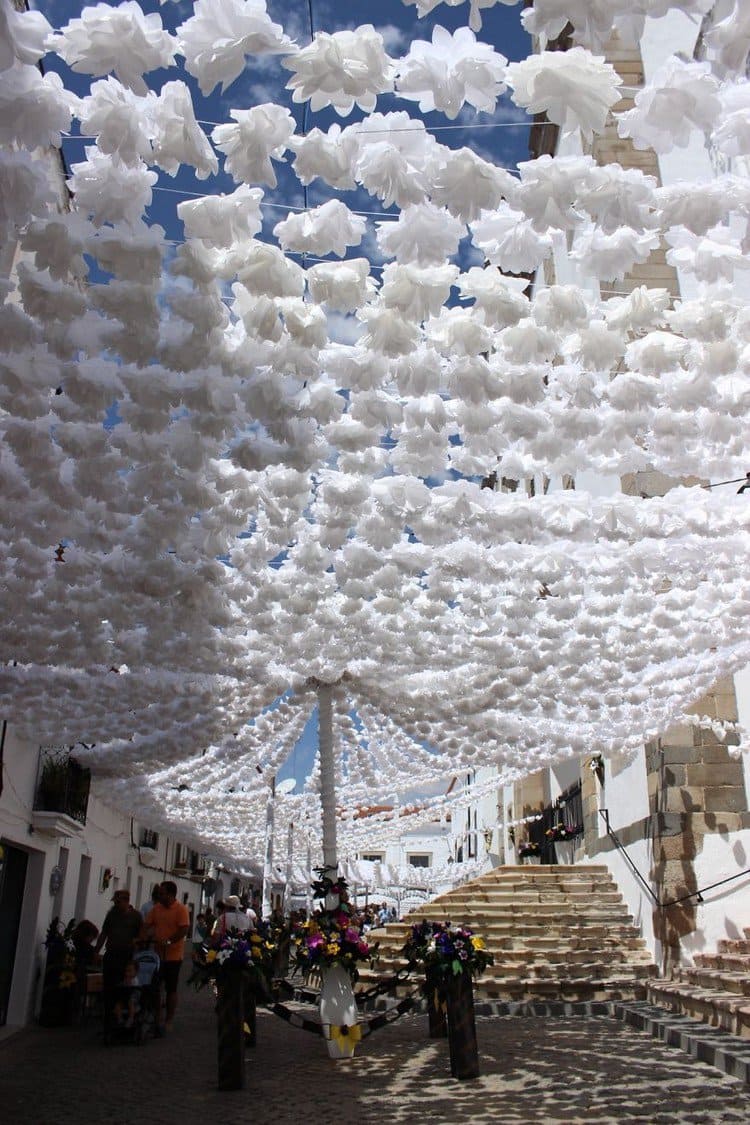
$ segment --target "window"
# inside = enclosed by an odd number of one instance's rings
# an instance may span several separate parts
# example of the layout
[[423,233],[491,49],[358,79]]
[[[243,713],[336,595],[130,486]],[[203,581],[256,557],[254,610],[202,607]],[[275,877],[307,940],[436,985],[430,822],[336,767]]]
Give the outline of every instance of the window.
[[381,862],[382,864],[384,858],[383,853],[364,853],[360,856],[362,861],[373,862]]
[[420,868],[429,868],[431,865],[431,855],[427,853],[409,853],[407,856],[407,861],[408,865]]
[[146,828],[142,828],[140,835],[140,847],[156,850],[158,846],[159,838],[158,833]]
[[175,844],[173,866],[176,869],[185,869],[188,865],[188,850],[185,844]]

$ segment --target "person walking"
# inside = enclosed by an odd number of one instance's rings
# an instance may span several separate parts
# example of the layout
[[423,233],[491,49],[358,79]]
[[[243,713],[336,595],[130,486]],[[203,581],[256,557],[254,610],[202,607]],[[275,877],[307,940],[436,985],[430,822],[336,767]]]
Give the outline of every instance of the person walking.
[[132,960],[136,942],[140,938],[143,926],[142,916],[130,903],[130,892],[126,889],[119,889],[114,892],[112,900],[113,905],[106,915],[94,947],[94,954],[98,955],[104,946],[104,952],[102,963],[102,984],[105,1019],[111,1012],[113,992],[121,984],[126,966]]
[[166,995],[166,1023],[161,1023],[161,985],[155,992],[155,1033],[158,1038],[172,1029],[178,998],[178,981],[185,950],[185,941],[191,924],[187,906],[177,901],[177,885],[171,881],[164,881],[159,888],[159,898],[146,918],[146,933],[154,943],[155,949],[161,960],[160,973],[160,982],[163,982]]

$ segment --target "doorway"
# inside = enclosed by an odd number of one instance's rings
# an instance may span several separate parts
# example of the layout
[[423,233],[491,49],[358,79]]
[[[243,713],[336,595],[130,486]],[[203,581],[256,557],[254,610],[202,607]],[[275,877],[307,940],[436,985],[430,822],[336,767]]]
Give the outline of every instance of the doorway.
[[0,841],[0,1027],[6,1024],[15,963],[18,937],[26,880],[28,858],[27,853]]

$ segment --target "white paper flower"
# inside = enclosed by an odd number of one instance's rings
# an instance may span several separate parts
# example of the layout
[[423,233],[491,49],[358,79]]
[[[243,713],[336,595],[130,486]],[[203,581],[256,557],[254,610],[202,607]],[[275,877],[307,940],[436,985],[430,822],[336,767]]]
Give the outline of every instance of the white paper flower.
[[35,10],[17,11],[9,0],[0,0],[0,72],[9,68],[17,61],[23,64],[35,65],[48,49],[46,42],[52,32],[52,28],[42,13]]
[[425,328],[426,341],[437,349],[443,356],[450,357],[479,356],[490,351],[493,345],[493,336],[487,327],[474,315],[472,310],[464,308],[441,309],[439,314],[429,321]]
[[370,23],[354,29],[330,33],[317,31],[311,43],[283,62],[284,67],[294,72],[286,87],[293,90],[293,101],[297,103],[308,101],[314,113],[329,106],[342,116],[347,116],[357,104],[364,111],[373,111],[379,94],[393,91],[393,62],[386,53],[382,37]]
[[332,187],[345,190],[354,189],[356,185],[352,171],[353,160],[358,149],[356,129],[352,127],[342,130],[340,125],[334,123],[325,133],[317,128],[313,129],[304,136],[296,135],[290,138],[288,147],[296,153],[293,169],[297,177],[303,185],[309,185],[315,178],[319,178]]
[[414,263],[421,266],[439,265],[457,253],[459,243],[466,233],[466,226],[445,211],[429,203],[408,206],[402,210],[396,222],[378,222],[377,244],[386,256],[395,258],[401,263]]
[[331,200],[320,206],[304,212],[289,214],[286,220],[277,223],[273,230],[274,236],[278,239],[282,249],[323,256],[331,253],[343,258],[348,247],[358,245],[365,233],[366,223],[364,218],[353,213],[339,200]]
[[555,157],[545,154],[536,159],[519,164],[521,180],[516,192],[514,205],[531,219],[534,229],[544,234],[551,228],[566,230],[576,229],[581,223],[581,216],[575,205],[581,184],[596,165],[590,156]]
[[156,173],[150,171],[143,162],[131,166],[123,164],[117,157],[108,156],[90,145],[85,150],[86,161],[72,165],[69,185],[74,197],[75,210],[90,215],[95,225],[122,222],[133,225],[138,223],[145,209],[150,205],[152,198],[152,189],[158,178]]
[[16,235],[33,217],[42,217],[54,200],[48,179],[46,166],[40,161],[33,160],[27,152],[0,152],[0,232],[4,241],[13,241]]
[[59,148],[61,144],[61,132],[69,130],[73,107],[77,100],[65,90],[59,75],[51,71],[43,75],[37,67],[16,62],[11,67],[0,71],[0,143],[7,145],[15,144],[31,150],[52,145]]
[[246,110],[231,110],[230,114],[236,123],[217,126],[212,133],[213,144],[226,155],[225,168],[237,182],[263,183],[273,187],[277,187],[277,180],[270,159],[282,161],[290,139],[296,127],[294,119],[288,109],[268,102]]
[[611,233],[606,233],[598,228],[594,227],[579,234],[569,255],[572,260],[580,262],[582,270],[586,273],[606,281],[620,280],[630,271],[635,264],[645,262],[652,251],[658,248],[660,240],[658,234],[651,232],[640,233],[628,227],[621,227]]
[[676,146],[685,147],[689,144],[693,131],[709,132],[722,108],[718,97],[719,83],[711,73],[709,64],[704,62],[686,62],[673,55],[656,72],[647,86],[636,94],[634,107],[618,115],[618,132],[621,137],[630,137],[638,149],[653,148],[660,153],[669,153]]
[[439,24],[433,28],[432,42],[413,40],[407,55],[397,62],[396,90],[401,98],[417,101],[422,112],[441,111],[450,119],[456,118],[464,104],[472,105],[475,109],[491,113],[495,110],[497,100],[506,89],[503,79],[508,58],[495,52],[489,44],[477,42],[475,34],[469,28],[459,28],[453,35]]
[[482,211],[495,209],[503,199],[511,201],[516,197],[517,181],[507,170],[499,168],[478,156],[471,149],[462,148],[457,150],[447,150],[442,165],[435,173],[432,181],[431,194],[432,202],[439,206],[443,206],[455,217],[464,222],[470,222],[479,217]]
[[294,47],[293,42],[285,35],[281,26],[272,22],[267,12],[265,0],[195,0],[193,15],[178,28],[179,51],[185,56],[187,72],[197,78],[202,94],[209,94],[219,82],[225,90],[245,69],[245,55],[286,53]]
[[510,273],[522,273],[535,270],[552,251],[552,243],[549,236],[537,234],[530,221],[523,214],[502,203],[498,208],[491,212],[486,212],[477,220],[470,224],[472,241],[489,262]]
[[176,46],[175,38],[164,30],[160,16],[154,13],[146,15],[135,0],[124,0],[117,8],[104,3],[84,8],[80,18],[70,20],[61,32],[50,37],[47,46],[54,50],[77,72],[98,76],[113,73],[123,84],[138,94],[145,95],[148,88],[142,76],[147,72],[173,64]]
[[188,237],[201,239],[207,247],[228,247],[252,238],[262,229],[262,218],[260,204],[264,194],[262,189],[242,185],[229,195],[210,195],[194,200],[181,201],[177,206],[178,216],[185,225],[185,232]]
[[481,312],[485,323],[497,328],[502,328],[515,323],[523,317],[528,315],[529,301],[525,294],[528,284],[527,279],[504,276],[499,269],[488,267],[472,267],[468,272],[460,275],[458,285],[462,298],[475,300],[475,308]]
[[345,313],[352,312],[359,308],[375,294],[375,283],[369,275],[370,263],[366,258],[356,258],[338,262],[324,262],[308,268],[306,275],[309,291],[314,301],[326,305],[332,310]]
[[[481,11],[492,8],[498,3],[513,7],[519,0],[470,0],[469,27],[476,32],[481,31],[482,24]],[[421,18],[432,12],[440,3],[444,3],[448,6],[453,7],[461,6],[466,0],[402,0],[407,4],[416,4],[418,15]]]
[[655,178],[644,174],[637,168],[623,168],[618,164],[608,164],[603,166],[590,166],[576,189],[576,208],[583,208],[605,233],[611,233],[619,227],[628,226],[638,231],[654,227],[656,220],[653,213],[656,205],[655,194],[657,183]]
[[750,154],[750,81],[745,80],[740,82],[724,84],[719,92],[721,111],[713,130],[711,140],[718,150],[727,156],[741,156]]
[[750,10],[744,0],[733,0],[732,7],[723,17],[711,23],[707,29],[705,37],[706,44],[712,57],[714,69],[721,76],[742,74],[745,70],[750,49]]
[[286,328],[292,337],[306,349],[323,347],[327,342],[327,323],[324,310],[315,304],[297,297],[287,297],[279,300],[278,305],[283,315]]
[[98,149],[103,153],[116,154],[126,165],[133,165],[142,160],[147,161],[151,158],[151,138],[153,134],[152,114],[156,101],[155,95],[149,92],[145,97],[141,97],[112,77],[92,83],[90,95],[82,99],[79,114],[82,132],[95,136]]
[[431,316],[437,316],[449,296],[451,287],[455,282],[459,272],[458,267],[448,264],[420,267],[416,265],[389,263],[383,270],[380,298],[387,307],[396,309],[408,320],[423,322]]
[[670,292],[664,288],[652,288],[645,286],[638,286],[626,297],[613,297],[605,303],[605,318],[609,326],[615,330],[637,332],[655,327],[665,323],[665,314],[670,304]]
[[417,347],[420,339],[419,328],[412,322],[405,320],[396,310],[372,304],[358,311],[357,318],[365,324],[367,329],[358,342],[362,348],[372,348],[375,352],[390,356],[407,355]]
[[182,164],[192,167],[198,180],[218,173],[218,159],[206,135],[196,121],[189,89],[184,82],[178,80],[164,83],[153,108],[153,161],[170,175],[175,176]]
[[671,248],[666,254],[667,262],[678,268],[695,274],[699,280],[710,283],[723,279],[732,281],[736,269],[747,270],[750,266],[750,261],[737,242],[736,237],[729,227],[715,226],[703,236],[698,236],[683,228],[674,228],[666,232],[666,238]]
[[78,215],[67,212],[47,219],[36,220],[29,225],[22,240],[22,249],[35,255],[35,264],[38,270],[48,269],[51,277],[56,280],[64,280],[70,276],[85,278],[87,269],[83,256],[84,251],[88,249],[87,242],[93,232],[90,223]]
[[239,279],[251,293],[277,297],[302,297],[305,285],[305,271],[296,263],[287,259],[277,247],[255,240],[244,249],[242,266],[238,272]]
[[401,207],[423,202],[429,194],[431,182],[442,158],[442,148],[427,131],[422,121],[410,118],[404,111],[384,115],[375,113],[366,118],[356,129],[358,148],[354,165],[355,178],[366,190],[375,195],[388,207],[394,204]]
[[506,80],[513,90],[513,101],[531,114],[543,112],[567,134],[579,128],[585,138],[590,140],[593,134],[603,132],[609,111],[620,98],[620,79],[612,65],[580,46],[563,52],[545,51],[519,62],[510,63],[506,70]]

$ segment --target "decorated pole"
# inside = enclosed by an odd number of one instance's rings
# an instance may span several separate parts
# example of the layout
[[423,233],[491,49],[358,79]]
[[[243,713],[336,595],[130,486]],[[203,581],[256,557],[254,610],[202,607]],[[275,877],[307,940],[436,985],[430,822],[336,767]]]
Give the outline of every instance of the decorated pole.
[[330,684],[319,683],[317,687],[318,705],[318,722],[323,839],[323,865],[326,875],[335,879],[338,867],[337,860],[337,841],[335,795],[335,767],[333,749],[332,688]]
[[284,918],[289,919],[291,912],[293,865],[294,829],[294,823],[290,820],[288,827],[287,852],[286,877],[284,896]]
[[245,1079],[244,1048],[244,1012],[242,970],[237,966],[226,966],[222,974],[217,980],[217,1000],[216,1004],[217,1036],[218,1088],[222,1090],[244,1089]]
[[452,1076],[461,1080],[478,1078],[480,1073],[475,1021],[472,977],[470,972],[464,971],[445,977],[449,1050]]
[[271,891],[273,875],[273,844],[276,779],[275,774],[271,780],[271,782],[266,808],[265,852],[264,861],[262,897],[262,917],[264,921],[270,919],[272,911]]

